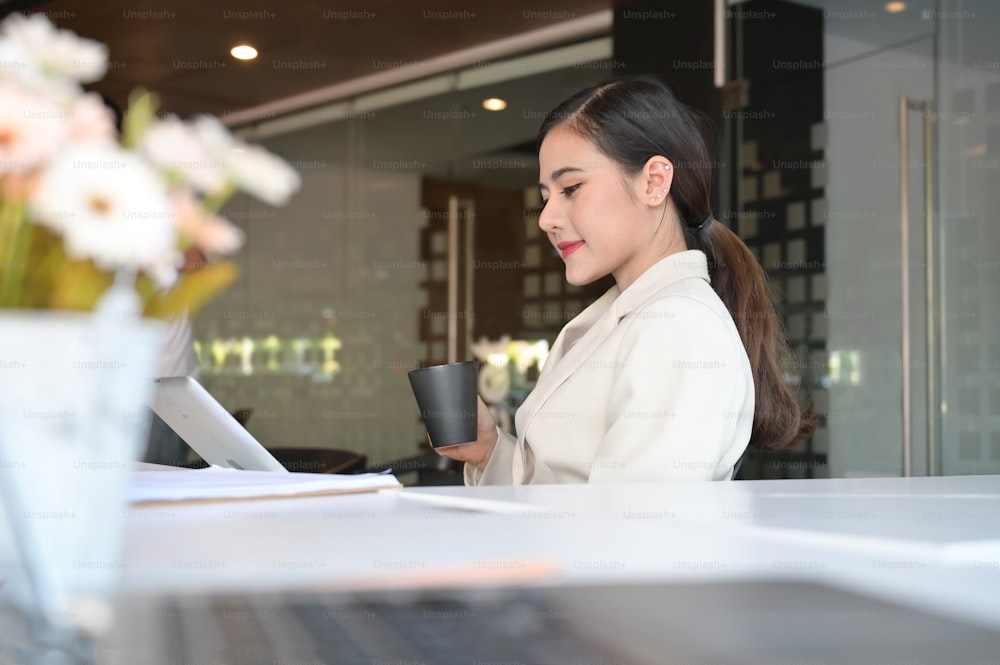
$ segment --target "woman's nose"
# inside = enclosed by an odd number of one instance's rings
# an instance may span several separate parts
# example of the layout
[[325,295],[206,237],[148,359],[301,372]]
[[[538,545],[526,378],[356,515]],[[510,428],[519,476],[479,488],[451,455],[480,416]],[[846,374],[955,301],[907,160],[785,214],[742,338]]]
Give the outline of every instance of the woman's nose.
[[551,200],[541,209],[538,220],[539,228],[546,233],[550,233],[558,227],[560,223],[558,213],[554,208]]

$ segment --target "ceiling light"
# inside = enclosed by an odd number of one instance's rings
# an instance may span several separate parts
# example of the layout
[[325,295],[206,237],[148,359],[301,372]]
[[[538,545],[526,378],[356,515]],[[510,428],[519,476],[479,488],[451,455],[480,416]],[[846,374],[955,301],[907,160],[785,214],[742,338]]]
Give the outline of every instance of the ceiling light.
[[500,98],[493,97],[484,100],[482,104],[485,109],[492,111],[500,111],[505,109],[507,105],[506,101]]
[[906,3],[901,1],[890,1],[885,6],[885,10],[889,13],[899,13],[905,10],[906,6]]
[[232,48],[230,52],[233,57],[240,60],[251,60],[256,58],[258,54],[258,50],[249,45],[242,44]]

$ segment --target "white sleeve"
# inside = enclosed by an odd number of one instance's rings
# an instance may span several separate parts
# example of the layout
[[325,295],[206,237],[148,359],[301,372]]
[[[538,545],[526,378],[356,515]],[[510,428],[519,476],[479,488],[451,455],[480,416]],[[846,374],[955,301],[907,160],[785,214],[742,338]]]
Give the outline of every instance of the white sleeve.
[[746,352],[734,328],[706,303],[684,296],[672,296],[655,301],[632,314],[617,357],[617,371],[606,412],[607,429],[595,458],[589,482],[625,482],[729,479],[733,465],[748,443],[753,414],[753,384]]
[[464,476],[465,485],[511,485],[513,476],[512,469],[514,451],[516,442],[513,436],[497,428],[498,438],[490,458],[485,468],[481,471],[472,464],[465,463]]
[[189,316],[185,313],[171,318],[166,321],[166,329],[161,346],[157,373],[157,377],[190,376],[199,379],[200,371],[200,365],[194,349],[194,342],[192,326]]

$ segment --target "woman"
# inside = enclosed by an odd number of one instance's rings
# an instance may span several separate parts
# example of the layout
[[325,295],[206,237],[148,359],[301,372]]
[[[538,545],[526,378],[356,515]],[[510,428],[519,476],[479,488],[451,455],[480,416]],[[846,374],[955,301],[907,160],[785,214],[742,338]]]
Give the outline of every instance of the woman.
[[567,281],[580,286],[612,274],[616,285],[572,321],[558,335],[535,388],[516,414],[517,439],[499,431],[481,399],[477,441],[439,449],[439,453],[464,462],[466,484],[657,481],[679,479],[726,480],[747,447],[782,448],[813,432],[816,413],[801,410],[796,394],[785,380],[778,361],[785,348],[766,289],[766,279],[760,265],[738,237],[714,219],[710,207],[712,161],[693,111],[679,102],[662,82],[648,76],[605,83],[579,92],[548,114],[539,132],[540,189],[544,202],[538,223],[565,262]]

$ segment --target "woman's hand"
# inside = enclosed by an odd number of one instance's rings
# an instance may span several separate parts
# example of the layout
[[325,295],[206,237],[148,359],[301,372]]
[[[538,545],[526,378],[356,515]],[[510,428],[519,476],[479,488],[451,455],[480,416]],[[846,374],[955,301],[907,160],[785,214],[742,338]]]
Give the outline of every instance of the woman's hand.
[[477,439],[472,442],[453,445],[435,449],[439,454],[457,461],[469,463],[483,471],[491,456],[498,437],[495,420],[491,412],[481,398],[477,397],[478,405],[477,410],[478,428]]

